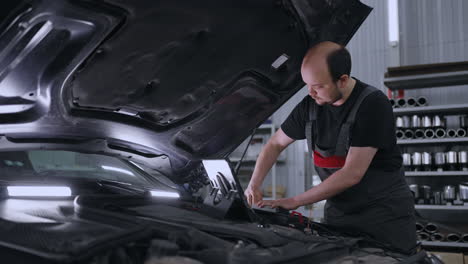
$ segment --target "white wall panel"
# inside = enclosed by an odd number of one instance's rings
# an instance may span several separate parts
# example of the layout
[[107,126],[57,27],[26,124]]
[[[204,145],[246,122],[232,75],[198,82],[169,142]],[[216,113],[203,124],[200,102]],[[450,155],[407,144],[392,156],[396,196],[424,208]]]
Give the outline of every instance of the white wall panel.
[[[468,60],[468,15],[468,2],[465,0],[411,0],[411,1],[399,0],[400,12],[400,25],[401,35],[400,39],[401,65],[409,65],[435,63],[464,61]],[[458,87],[424,89],[407,91],[407,96],[427,96],[430,104],[435,105],[441,104],[464,103],[468,100],[467,86],[456,86]]]

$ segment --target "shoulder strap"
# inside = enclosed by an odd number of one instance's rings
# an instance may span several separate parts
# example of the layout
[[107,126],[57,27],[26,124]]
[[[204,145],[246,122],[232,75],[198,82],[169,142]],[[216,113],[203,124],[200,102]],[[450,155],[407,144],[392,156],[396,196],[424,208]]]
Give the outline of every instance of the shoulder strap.
[[307,119],[305,130],[306,138],[308,146],[308,151],[311,156],[313,152],[313,133],[312,135],[313,129],[313,125],[315,122],[317,117],[316,110],[316,106],[315,101],[311,100],[310,99],[309,109],[309,113],[308,111],[309,116],[308,121]]
[[361,105],[365,98],[371,94],[375,92],[380,91],[376,88],[371,86],[367,86],[361,93],[354,104],[345,122],[342,124],[337,140],[335,155],[341,156],[345,156],[349,150],[350,142],[351,127],[352,127],[355,121],[357,113]]

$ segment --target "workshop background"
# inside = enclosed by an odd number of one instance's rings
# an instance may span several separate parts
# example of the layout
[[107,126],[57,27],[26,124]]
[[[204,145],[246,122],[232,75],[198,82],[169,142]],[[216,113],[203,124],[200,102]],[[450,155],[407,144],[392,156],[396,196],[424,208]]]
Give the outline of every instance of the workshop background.
[[[435,223],[440,222],[448,225],[449,233],[454,233],[454,237],[441,231],[442,227],[435,224],[437,230],[427,230],[427,223],[421,223],[419,239],[432,250],[450,252],[461,252],[468,251],[468,235],[463,235],[463,223],[468,221],[468,173],[466,169],[466,152],[468,148],[466,133],[466,118],[463,114],[468,113],[468,90],[466,85],[444,84],[444,77],[451,81],[450,73],[441,73],[441,77],[443,81],[432,87],[430,82],[424,88],[399,90],[392,93],[395,104],[411,104],[418,99],[426,100],[426,106],[413,107],[409,106],[394,108],[398,128],[401,134],[398,144],[405,155],[404,159],[407,179],[413,192],[417,192],[416,203],[417,212]],[[443,68],[439,63],[447,63],[468,61],[468,2],[461,0],[427,0],[397,1],[365,0],[361,2],[375,8],[347,46],[352,56],[352,76],[376,87],[388,95],[388,89],[384,82],[390,82],[399,78],[384,78],[389,67],[429,64],[436,64],[432,69],[436,71]],[[321,182],[312,169],[305,141],[298,141],[286,150],[270,173],[263,186],[264,196],[277,198],[294,196]],[[256,156],[260,151],[262,145],[281,124],[295,106],[307,93],[307,89],[303,89],[272,116],[270,125],[268,122],[260,127],[247,153],[246,165],[242,167],[241,173],[245,175],[243,183],[247,185]],[[310,207],[299,208],[298,211],[319,221],[323,218],[323,202]],[[416,128],[412,129],[412,122],[424,123],[425,119],[427,124],[420,124],[423,134],[414,135]],[[463,256],[454,254],[448,263],[463,263]],[[406,78],[425,78],[423,74],[413,74]],[[456,71],[455,74],[462,75],[468,72]],[[430,134],[441,127],[437,135]],[[440,119],[444,121],[442,125],[436,125]],[[443,155],[445,164],[439,164]],[[239,149],[243,149],[244,143]]]

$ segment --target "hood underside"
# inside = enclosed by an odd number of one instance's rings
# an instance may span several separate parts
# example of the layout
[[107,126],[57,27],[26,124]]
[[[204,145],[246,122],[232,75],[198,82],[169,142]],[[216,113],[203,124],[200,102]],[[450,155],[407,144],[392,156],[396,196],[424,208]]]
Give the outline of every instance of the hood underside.
[[172,176],[175,181],[183,182],[188,176],[187,172],[199,164],[200,159],[225,157],[257,127],[303,86],[300,74],[302,58],[308,47],[319,41],[330,40],[344,45],[348,42],[372,9],[357,1],[343,0],[223,1],[211,0],[200,2],[189,1],[109,0],[102,1],[76,0],[30,0],[19,3],[15,1],[1,1],[0,10],[11,9],[0,27],[0,147],[5,150],[24,148],[70,149],[116,155],[139,162]]

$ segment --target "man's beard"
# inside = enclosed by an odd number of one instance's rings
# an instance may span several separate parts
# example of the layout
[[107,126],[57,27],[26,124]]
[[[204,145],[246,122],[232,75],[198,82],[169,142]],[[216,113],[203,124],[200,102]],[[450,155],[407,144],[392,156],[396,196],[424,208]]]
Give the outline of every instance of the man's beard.
[[[319,98],[315,98],[311,95],[309,94],[310,97],[319,105],[331,105],[338,101],[339,100],[343,98],[343,95],[339,90],[337,85],[335,85],[335,89],[336,93],[335,92],[335,97],[327,101],[322,100],[324,99]],[[319,102],[320,101],[322,102]]]
[[336,94],[335,98],[334,98],[331,100],[327,102],[324,103],[331,105],[335,103],[343,98],[343,95],[339,90],[338,86],[335,83],[335,88]]

